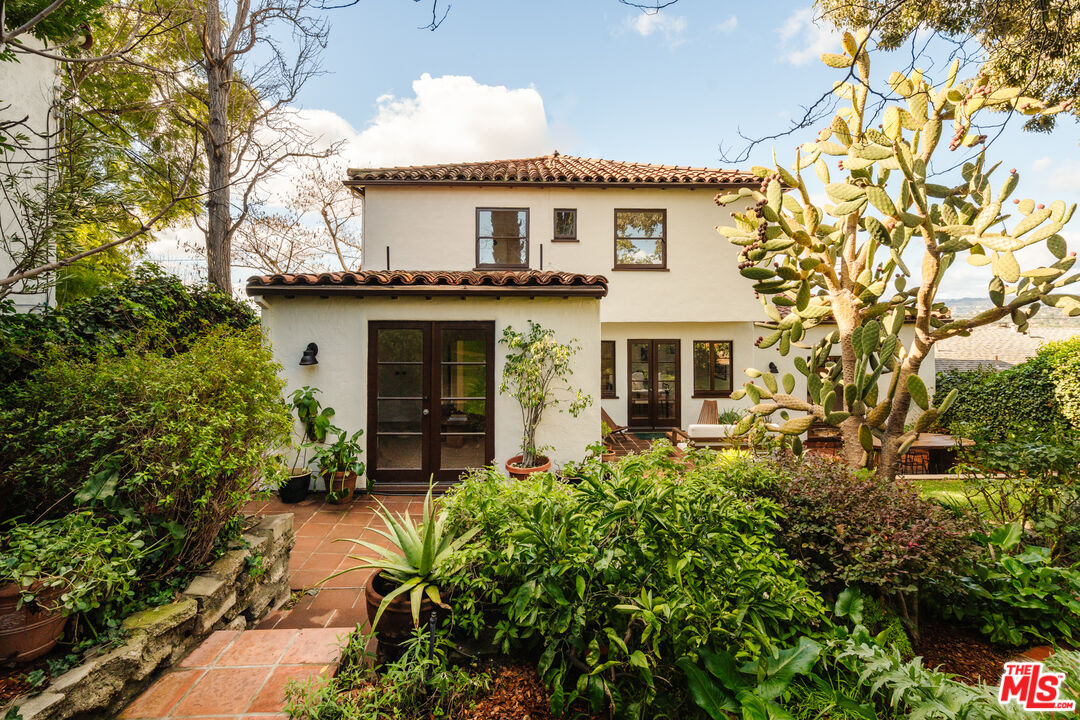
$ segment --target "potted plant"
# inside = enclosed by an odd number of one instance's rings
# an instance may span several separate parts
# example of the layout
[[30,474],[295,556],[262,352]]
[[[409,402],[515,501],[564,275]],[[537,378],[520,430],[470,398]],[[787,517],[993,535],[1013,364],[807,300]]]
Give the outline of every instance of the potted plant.
[[603,421],[601,423],[602,443],[602,447],[599,454],[602,462],[609,463],[614,462],[617,458],[616,452],[610,442],[609,438],[611,433],[611,428]]
[[355,544],[377,553],[377,558],[366,558],[353,555],[348,556],[364,564],[342,570],[326,578],[322,583],[348,572],[369,569],[376,570],[369,581],[365,592],[368,616],[373,630],[377,628],[381,637],[393,643],[408,638],[420,623],[422,617],[427,618],[435,607],[444,607],[437,582],[453,570],[453,554],[477,533],[480,528],[475,528],[456,538],[444,531],[446,520],[445,512],[435,517],[432,504],[432,489],[429,485],[419,526],[406,511],[394,516],[381,504],[376,512],[387,530],[374,530],[391,544],[384,547],[359,539],[343,538],[338,540]]
[[3,529],[0,551],[0,661],[26,662],[44,655],[55,646],[71,614],[95,609],[108,597],[131,593],[139,561],[145,553],[141,533],[128,531],[123,525],[105,526],[89,512],[83,511],[60,519],[38,523],[9,522]]
[[318,465],[327,486],[327,501],[336,504],[344,504],[351,500],[355,491],[358,477],[365,472],[365,465],[359,458],[362,452],[358,439],[363,434],[363,430],[359,430],[350,437],[346,431],[332,426],[328,432],[336,434],[336,440],[319,448],[313,459]]
[[297,503],[305,499],[310,489],[312,473],[307,466],[306,453],[324,441],[331,426],[331,420],[335,413],[334,408],[322,408],[316,394],[320,392],[317,388],[305,386],[290,394],[290,408],[294,413],[300,426],[297,434],[296,453],[289,467],[289,479],[279,489],[279,496],[284,503]]
[[504,329],[500,343],[508,348],[499,392],[511,394],[520,404],[523,423],[521,453],[506,461],[506,468],[510,475],[518,478],[550,468],[550,459],[541,454],[545,448],[536,446],[536,432],[546,410],[561,403],[556,393],[572,396],[567,409],[574,418],[591,403],[591,397],[569,386],[568,381],[573,372],[572,359],[579,349],[575,339],[565,344],[555,342],[554,332],[530,321],[528,333],[522,333],[509,326]]

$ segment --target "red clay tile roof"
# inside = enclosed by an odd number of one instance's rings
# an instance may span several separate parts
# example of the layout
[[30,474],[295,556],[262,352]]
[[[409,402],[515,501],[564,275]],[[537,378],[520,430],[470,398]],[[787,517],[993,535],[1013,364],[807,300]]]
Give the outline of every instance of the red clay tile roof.
[[346,184],[354,186],[412,184],[422,185],[439,184],[477,184],[520,185],[551,184],[577,186],[690,186],[759,186],[761,179],[748,172],[729,170],[634,163],[561,155],[557,152],[547,156],[484,162],[364,169],[349,169]]
[[607,279],[602,276],[536,270],[504,271],[366,271],[311,274],[281,274],[249,277],[247,285],[247,295],[292,295],[297,294],[320,295],[540,295],[604,297],[607,292]]

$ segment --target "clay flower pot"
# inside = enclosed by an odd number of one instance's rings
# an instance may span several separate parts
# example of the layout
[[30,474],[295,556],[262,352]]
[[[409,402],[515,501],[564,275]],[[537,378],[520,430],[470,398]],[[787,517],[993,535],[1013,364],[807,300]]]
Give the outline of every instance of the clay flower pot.
[[346,504],[352,500],[356,489],[357,481],[357,474],[353,472],[335,472],[328,476],[327,483],[327,487],[328,491],[334,493],[333,499],[328,499],[329,502],[336,505]]
[[[54,611],[24,603],[22,607],[18,607],[20,593],[17,584],[10,583],[0,586],[0,660],[13,661],[20,663],[32,660],[45,654],[53,648],[63,632],[68,618],[58,610]],[[50,605],[63,591],[63,587],[59,587],[41,593],[38,597],[43,605]]]
[[522,479],[534,473],[548,471],[551,466],[551,460],[545,456],[540,456],[537,460],[541,463],[532,467],[520,467],[516,464],[522,462],[523,456],[519,455],[510,458],[506,463],[505,468],[512,478]]
[[601,461],[605,463],[612,463],[616,461],[617,455],[615,451],[611,446],[605,445],[604,451],[601,455]]
[[[375,629],[380,640],[380,644],[396,644],[410,637],[413,629],[412,607],[409,593],[403,593],[392,600],[383,612]],[[386,594],[392,592],[399,584],[383,575],[383,571],[378,571],[370,577],[365,592],[367,612],[368,618],[375,618]],[[421,625],[426,625],[435,606],[425,594],[422,600],[419,617]]]

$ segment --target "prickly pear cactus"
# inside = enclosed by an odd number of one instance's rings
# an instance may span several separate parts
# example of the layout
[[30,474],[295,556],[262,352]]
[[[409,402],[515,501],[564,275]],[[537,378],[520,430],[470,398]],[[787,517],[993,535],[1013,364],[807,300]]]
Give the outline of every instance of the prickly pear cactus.
[[[1030,199],[1011,199],[1020,181],[1015,169],[996,179],[997,164],[988,167],[983,150],[956,175],[930,177],[927,168],[950,128],[949,150],[979,146],[985,139],[974,122],[979,113],[990,108],[1033,115],[1066,111],[1067,104],[1050,107],[1011,88],[991,88],[981,81],[957,83],[955,61],[944,84],[935,87],[917,70],[909,76],[893,71],[888,82],[899,101],[886,104],[875,129],[866,115],[871,73],[865,33],[843,34],[844,54],[824,54],[821,60],[857,80],[836,82],[833,91],[846,102],[814,141],[801,145],[791,167],[755,168],[761,187],[716,196],[721,207],[750,197],[755,203],[743,212],[732,213],[733,224],[717,230],[740,249],[739,268],[762,300],[768,319],[756,344],[786,356],[796,348],[795,367],[806,379],[809,401],[793,395],[795,377],[747,370],[751,379],[735,396],[748,396],[755,404],[736,431],[771,430],[798,453],[802,449],[800,437],[815,421],[840,427],[847,462],[864,466],[877,438],[881,446],[880,473],[894,475],[898,457],[952,404],[955,392],[934,409],[918,372],[933,343],[1009,316],[1022,332],[1042,304],[1057,306],[1071,315],[1080,315],[1080,297],[1064,292],[1080,275],[1067,275],[1075,260],[1060,232],[1077,207],[1057,201],[1045,206]],[[949,268],[959,258],[975,266],[989,265],[993,275],[987,292],[995,307],[971,319],[954,320],[936,296]],[[1057,261],[1047,266],[1022,269],[1015,252],[1034,244],[1044,244]],[[921,280],[908,286],[912,273],[902,256],[911,243],[922,248]],[[806,175],[810,168],[828,201],[820,207],[812,201]],[[805,343],[806,331],[826,322],[835,326],[819,343]],[[914,340],[905,346],[899,334],[906,323],[914,325]],[[904,429],[912,401],[921,411],[910,428]]]

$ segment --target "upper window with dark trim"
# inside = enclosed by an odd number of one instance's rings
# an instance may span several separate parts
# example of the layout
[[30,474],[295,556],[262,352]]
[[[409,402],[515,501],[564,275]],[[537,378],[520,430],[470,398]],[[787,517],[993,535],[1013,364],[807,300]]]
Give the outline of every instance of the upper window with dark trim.
[[666,209],[617,209],[615,213],[615,269],[666,269]]
[[527,208],[478,208],[476,212],[476,266],[480,268],[527,268],[529,261],[529,212]]
[[553,234],[553,240],[558,241],[577,241],[577,210],[564,208],[560,209],[554,209]]
[[601,341],[601,361],[600,365],[601,375],[601,398],[616,398],[616,372],[615,341]]
[[733,388],[732,359],[733,341],[694,341],[693,346],[694,380],[694,397],[729,397]]

